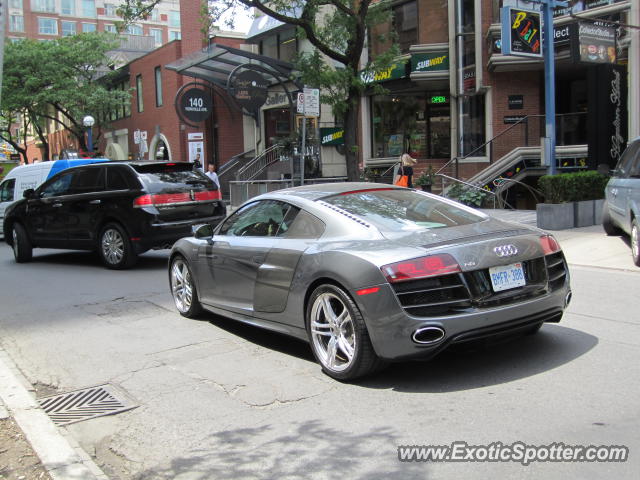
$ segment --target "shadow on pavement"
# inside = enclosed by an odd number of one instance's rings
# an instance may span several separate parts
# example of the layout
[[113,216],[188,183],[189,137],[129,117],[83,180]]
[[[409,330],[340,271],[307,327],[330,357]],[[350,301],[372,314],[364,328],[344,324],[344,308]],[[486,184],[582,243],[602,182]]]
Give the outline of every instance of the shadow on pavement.
[[[392,363],[382,371],[354,383],[361,387],[377,389],[391,389],[404,392],[433,393],[460,391],[501,384],[531,376],[557,368],[582,356],[598,344],[597,337],[580,331],[554,324],[545,324],[537,334],[525,336],[468,352],[446,351],[429,361],[409,361]],[[257,345],[315,363],[310,347],[306,342],[278,333],[245,324],[219,316],[210,315],[206,318],[211,324]]]
[[[103,265],[97,253],[88,251],[75,251],[53,250],[41,250],[43,251],[34,250],[32,263],[39,264],[43,264],[93,267],[107,270]],[[167,269],[169,250],[156,251],[146,252],[139,256],[137,263],[131,268],[134,270],[150,270]]]
[[359,384],[364,387],[419,393],[436,393],[461,391],[506,383],[535,375],[555,369],[580,357],[595,347],[598,343],[597,337],[577,330],[553,324],[545,324],[537,335],[521,337],[507,343],[497,344],[489,348],[466,353],[447,351],[428,362],[407,362],[391,364],[388,368],[377,375],[364,380]]
[[[391,479],[395,478],[409,480],[427,478],[428,467],[423,463],[412,464],[400,463],[397,459],[397,447],[401,434],[387,427],[373,427],[365,433],[359,434],[350,433],[348,426],[339,430],[316,420],[290,423],[285,434],[274,435],[273,431],[275,427],[282,431],[282,426],[265,425],[252,428],[243,428],[218,432],[204,439],[202,451],[193,451],[186,457],[173,459],[168,466],[147,469],[134,477],[138,480],[188,478],[214,479],[218,480],[259,479],[347,478],[352,480]],[[388,468],[371,465],[370,457],[377,454],[384,458]],[[371,445],[389,446],[377,452],[371,451]]]

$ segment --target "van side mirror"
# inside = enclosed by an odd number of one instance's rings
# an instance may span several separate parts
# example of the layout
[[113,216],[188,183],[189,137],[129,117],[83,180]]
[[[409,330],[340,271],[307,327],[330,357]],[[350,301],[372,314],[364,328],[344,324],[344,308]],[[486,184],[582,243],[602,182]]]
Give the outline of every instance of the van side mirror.
[[23,192],[23,197],[29,199],[35,198],[35,190],[31,188],[27,189]]
[[195,239],[211,239],[213,236],[213,226],[210,224],[199,224],[201,225],[196,225],[192,228]]
[[599,164],[597,167],[597,172],[601,174],[601,175],[608,176],[612,175],[613,171],[609,166],[608,164]]

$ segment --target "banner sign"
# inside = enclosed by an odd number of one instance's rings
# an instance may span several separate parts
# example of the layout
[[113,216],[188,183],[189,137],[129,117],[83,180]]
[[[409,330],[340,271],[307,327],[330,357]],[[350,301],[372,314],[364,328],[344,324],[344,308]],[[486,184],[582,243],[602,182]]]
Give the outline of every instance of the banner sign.
[[502,48],[503,55],[511,55],[529,57],[542,58],[541,14],[537,11],[533,11],[510,7],[503,7],[501,10]]
[[344,145],[344,129],[337,127],[321,127],[320,130],[321,146]]
[[449,54],[446,52],[433,52],[431,53],[420,53],[411,55],[411,73],[433,72],[438,71],[449,71]]
[[571,38],[571,57],[574,62],[616,64],[617,59],[616,54],[616,27],[598,25],[592,22],[580,22],[573,25],[573,34]]
[[245,70],[235,75],[231,82],[232,86],[231,93],[234,99],[249,112],[255,113],[263,106],[267,98],[267,92],[268,82],[262,75],[252,70]]

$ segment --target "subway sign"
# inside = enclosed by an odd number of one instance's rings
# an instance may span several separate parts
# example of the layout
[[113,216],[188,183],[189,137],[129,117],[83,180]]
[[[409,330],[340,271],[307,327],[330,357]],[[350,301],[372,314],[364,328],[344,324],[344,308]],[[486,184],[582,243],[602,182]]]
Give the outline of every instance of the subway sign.
[[429,53],[423,53],[413,54],[411,57],[411,73],[436,72],[449,70],[449,54],[445,52],[431,52]]
[[363,83],[368,84],[389,81],[406,77],[406,69],[407,61],[400,62],[393,63],[389,68],[382,70],[373,72],[369,71],[364,71],[360,72],[360,77]]
[[321,146],[344,145],[344,129],[336,127],[324,127],[320,129]]
[[509,7],[503,7],[501,10],[502,51],[503,55],[510,55],[528,57],[542,58],[541,14],[537,11],[532,11]]

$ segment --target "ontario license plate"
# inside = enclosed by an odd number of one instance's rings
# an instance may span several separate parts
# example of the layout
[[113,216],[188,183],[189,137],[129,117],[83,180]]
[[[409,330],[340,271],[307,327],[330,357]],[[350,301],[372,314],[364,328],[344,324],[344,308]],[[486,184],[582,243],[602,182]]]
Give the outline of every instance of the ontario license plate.
[[526,283],[521,262],[509,265],[489,268],[489,272],[493,289],[496,292],[510,289],[525,285]]

